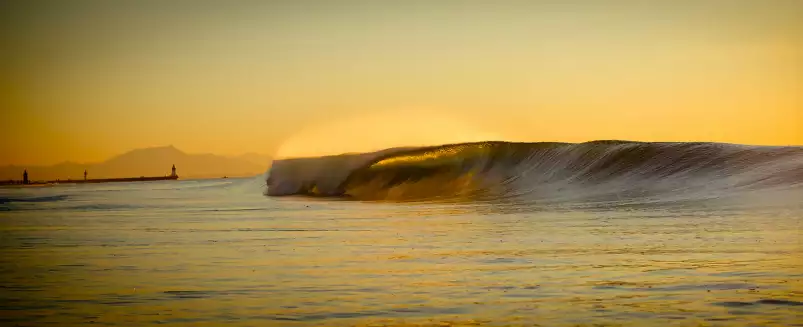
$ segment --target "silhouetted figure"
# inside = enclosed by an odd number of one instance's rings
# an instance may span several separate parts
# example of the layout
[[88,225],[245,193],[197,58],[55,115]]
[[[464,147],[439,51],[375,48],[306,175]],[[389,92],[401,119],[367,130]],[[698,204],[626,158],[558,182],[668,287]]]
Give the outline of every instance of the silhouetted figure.
[[176,170],[176,168],[174,164],[173,164],[172,168],[171,177],[177,177]]
[[84,181],[88,180],[87,179],[87,174],[88,174],[86,169],[85,168],[84,175]]
[[29,185],[29,181],[27,169],[25,169],[23,175],[23,184],[27,185],[28,183]]

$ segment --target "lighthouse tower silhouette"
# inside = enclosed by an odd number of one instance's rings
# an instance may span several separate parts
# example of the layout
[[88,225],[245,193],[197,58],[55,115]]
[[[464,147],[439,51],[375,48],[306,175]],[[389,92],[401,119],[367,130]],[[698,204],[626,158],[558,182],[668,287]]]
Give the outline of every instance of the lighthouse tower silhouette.
[[176,168],[174,164],[173,163],[171,174],[170,176],[173,177],[178,177],[176,172]]

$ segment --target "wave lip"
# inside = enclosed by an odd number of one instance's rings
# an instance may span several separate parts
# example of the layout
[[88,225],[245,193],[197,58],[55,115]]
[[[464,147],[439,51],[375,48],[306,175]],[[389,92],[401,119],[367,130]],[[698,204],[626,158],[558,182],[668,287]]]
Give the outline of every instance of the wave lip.
[[410,201],[431,200],[491,200],[510,199],[536,201],[597,201],[660,197],[699,198],[763,190],[799,190],[803,184],[803,147],[753,146],[716,143],[659,143],[620,141],[595,141],[583,143],[558,143],[554,142],[522,143],[493,141],[410,148],[396,148],[370,153],[278,160],[274,162],[267,180],[267,194],[272,196],[295,195],[338,197],[359,200]]

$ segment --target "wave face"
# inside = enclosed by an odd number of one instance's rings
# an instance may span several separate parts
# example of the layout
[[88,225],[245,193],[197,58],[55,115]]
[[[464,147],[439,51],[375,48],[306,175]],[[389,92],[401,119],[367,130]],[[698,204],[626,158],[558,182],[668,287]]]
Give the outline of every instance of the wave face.
[[388,149],[379,152],[310,158],[300,158],[275,161],[269,173],[267,194],[272,196],[297,195],[336,197],[359,200],[411,201],[466,200],[473,201],[506,200],[548,202],[587,201],[620,201],[624,199],[659,200],[706,199],[738,194],[756,194],[776,191],[798,195],[803,188],[803,147],[773,147],[710,143],[652,143],[621,141],[595,141],[584,143],[527,143],[489,142],[454,144],[429,147]]

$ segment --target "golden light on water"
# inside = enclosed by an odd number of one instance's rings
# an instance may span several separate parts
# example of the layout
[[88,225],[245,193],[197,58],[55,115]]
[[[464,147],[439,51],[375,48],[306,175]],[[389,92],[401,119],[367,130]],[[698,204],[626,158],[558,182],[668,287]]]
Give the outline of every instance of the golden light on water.
[[379,167],[393,165],[414,163],[419,167],[427,166],[426,165],[428,161],[434,161],[438,159],[453,157],[456,159],[461,159],[456,156],[465,151],[481,151],[489,147],[485,142],[468,147],[462,146],[451,146],[435,148],[427,151],[410,154],[395,155],[389,158],[380,160],[372,165],[371,167]]
[[[339,326],[684,325],[792,326],[803,318],[803,250],[800,229],[803,224],[803,148],[732,146],[706,142],[803,146],[803,0],[554,1],[550,0],[333,1],[329,0],[219,1],[0,1],[0,165],[17,176],[21,166],[98,162],[134,149],[176,145],[159,158],[203,153],[232,157],[251,152],[276,159],[266,176],[217,179],[140,183],[0,187],[0,321],[19,326]],[[625,140],[682,144],[616,143],[562,144],[597,140]],[[423,145],[429,149],[393,149],[373,155],[335,156]],[[507,145],[489,141],[562,143]],[[470,146],[438,146],[476,142]]]

